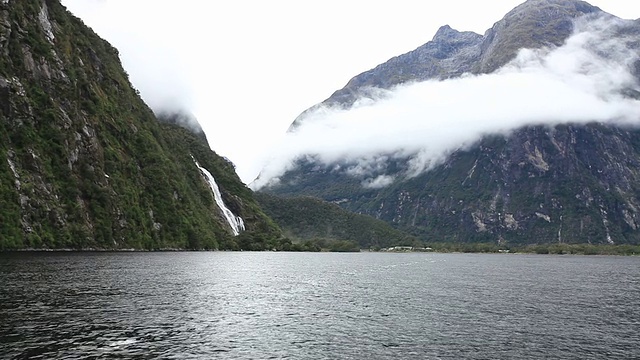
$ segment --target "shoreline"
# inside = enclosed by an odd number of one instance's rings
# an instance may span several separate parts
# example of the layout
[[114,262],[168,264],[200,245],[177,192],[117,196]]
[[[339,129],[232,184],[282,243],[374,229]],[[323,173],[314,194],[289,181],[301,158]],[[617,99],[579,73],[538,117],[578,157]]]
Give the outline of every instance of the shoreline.
[[[581,251],[567,252],[544,252],[516,250],[506,251],[474,251],[444,250],[443,249],[430,251],[377,251],[369,249],[360,249],[360,251],[335,251],[332,253],[377,253],[400,254],[468,254],[507,255],[553,255],[568,256],[572,255],[581,256],[640,256],[640,251],[611,251],[612,245],[590,245],[601,251],[595,252],[585,252]],[[331,251],[276,251],[272,250],[254,251],[232,250],[217,250],[168,248],[147,250],[149,249],[102,249],[96,248],[74,249],[67,248],[61,249],[41,249],[27,248],[25,249],[16,249],[0,250],[0,255],[9,254],[48,253],[56,253],[60,254],[65,253],[160,253],[183,252],[266,252],[303,253],[331,253]],[[618,249],[626,245],[614,245],[613,249]],[[632,245],[631,246],[640,248],[640,246]]]

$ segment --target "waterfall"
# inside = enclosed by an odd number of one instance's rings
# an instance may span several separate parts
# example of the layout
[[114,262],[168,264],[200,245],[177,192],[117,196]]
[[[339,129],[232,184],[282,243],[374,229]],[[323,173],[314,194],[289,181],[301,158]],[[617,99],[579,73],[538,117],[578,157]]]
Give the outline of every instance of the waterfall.
[[242,218],[233,214],[233,212],[227,208],[223,201],[219,188],[214,178],[210,172],[206,169],[200,166],[200,164],[191,156],[197,166],[200,170],[203,176],[208,183],[210,187],[213,192],[214,198],[216,203],[221,210],[224,216],[231,228],[234,236],[238,236],[240,232],[245,230],[244,222]]

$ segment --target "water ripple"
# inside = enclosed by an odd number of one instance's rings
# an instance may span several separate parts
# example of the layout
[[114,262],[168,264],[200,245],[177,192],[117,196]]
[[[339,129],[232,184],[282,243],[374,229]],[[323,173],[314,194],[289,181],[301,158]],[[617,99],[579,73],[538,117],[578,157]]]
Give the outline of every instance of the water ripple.
[[640,358],[640,258],[623,257],[591,257],[437,254],[308,254],[244,253],[0,254],[0,357],[11,359],[89,358],[236,359],[529,359],[550,358],[567,359]]

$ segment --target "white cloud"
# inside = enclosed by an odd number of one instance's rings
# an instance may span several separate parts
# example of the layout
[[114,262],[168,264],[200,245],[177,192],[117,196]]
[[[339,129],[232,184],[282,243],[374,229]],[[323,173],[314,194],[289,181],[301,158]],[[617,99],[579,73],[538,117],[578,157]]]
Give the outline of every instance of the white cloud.
[[507,133],[525,125],[552,125],[564,123],[607,122],[612,121],[634,125],[640,123],[640,102],[623,96],[622,91],[637,88],[636,80],[629,71],[638,57],[637,51],[630,50],[627,43],[635,40],[617,37],[614,33],[627,23],[609,18],[577,20],[574,34],[559,49],[521,50],[517,58],[494,74],[475,76],[467,75],[457,79],[442,81],[430,81],[399,86],[391,90],[380,90],[381,95],[374,102],[362,101],[348,110],[321,108],[311,114],[295,132],[288,134],[266,161],[267,165],[253,187],[258,188],[277,178],[293,167],[296,160],[309,155],[322,164],[347,163],[347,174],[363,179],[364,186],[388,185],[391,178],[383,172],[387,159],[410,158],[408,176],[413,176],[429,169],[443,161],[451,152],[472,145],[487,134]]
[[[181,109],[196,115],[214,151],[231,159],[237,166],[237,171],[243,180],[251,181],[262,168],[260,155],[279,141],[293,119],[305,109],[320,101],[345,84],[354,75],[374,67],[392,57],[414,49],[429,40],[440,26],[448,24],[456,29],[481,33],[524,0],[503,0],[497,1],[457,0],[435,3],[427,1],[396,0],[391,7],[388,1],[368,0],[307,0],[271,0],[206,1],[200,0],[62,0],[63,4],[99,34],[117,47],[132,81],[143,97],[156,111]],[[640,18],[640,3],[627,0],[590,0],[592,4],[624,18]]]
[[386,175],[381,175],[374,178],[368,178],[363,181],[362,184],[363,187],[371,189],[376,189],[385,187],[393,183],[395,179],[395,177],[394,176]]

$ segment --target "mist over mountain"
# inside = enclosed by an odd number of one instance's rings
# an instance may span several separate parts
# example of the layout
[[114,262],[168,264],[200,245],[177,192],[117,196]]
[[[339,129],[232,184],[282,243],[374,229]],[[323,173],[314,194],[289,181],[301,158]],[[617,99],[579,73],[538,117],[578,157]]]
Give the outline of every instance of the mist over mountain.
[[637,242],[640,160],[636,142],[640,113],[638,90],[640,22],[620,19],[579,0],[529,0],[510,12],[483,35],[442,27],[431,42],[353,78],[347,85],[323,102],[302,113],[293,123],[286,138],[253,186],[278,194],[318,196],[356,212],[372,215],[427,239],[464,241],[473,240],[524,242]]
[[201,126],[195,116],[189,112],[185,110],[176,110],[172,111],[164,110],[162,111],[156,111],[156,116],[159,121],[165,123],[179,126],[202,138],[207,143],[206,135],[203,130]]
[[240,180],[230,162],[211,151],[197,121],[193,116],[177,113],[155,116],[133,87],[121,65],[117,50],[68,12],[58,0],[12,0],[0,2],[0,165],[0,250],[31,249],[269,249],[278,248],[283,244],[280,229],[262,211],[253,198],[253,194]]

